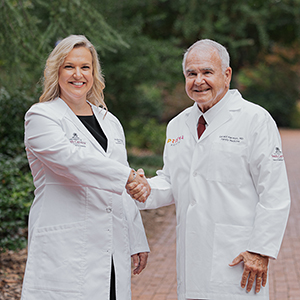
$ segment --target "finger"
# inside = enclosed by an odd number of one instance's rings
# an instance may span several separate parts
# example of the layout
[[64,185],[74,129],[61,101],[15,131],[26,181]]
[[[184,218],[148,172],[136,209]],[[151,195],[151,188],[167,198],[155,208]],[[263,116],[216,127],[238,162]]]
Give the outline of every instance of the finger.
[[137,267],[139,263],[139,259],[138,254],[134,254],[133,256],[132,254],[133,263],[134,267]]
[[244,288],[245,288],[249,275],[250,272],[249,271],[244,269],[244,270],[241,281],[241,287]]
[[138,267],[134,269],[133,273],[136,275],[136,274],[140,274],[141,273],[143,269],[145,269],[147,263],[148,253],[144,252],[145,253],[139,253],[138,258],[139,256],[139,263]]
[[136,195],[134,196],[138,197],[144,193],[144,185],[142,184],[140,184],[135,187],[136,188],[131,189],[127,189],[127,191],[131,196]]
[[248,280],[247,289],[246,287],[247,292],[250,292],[254,283],[255,279],[255,275],[257,275],[253,272],[251,272],[249,277]]
[[262,279],[262,286],[265,287],[267,282],[267,275],[268,277],[267,272],[265,272],[264,274],[263,272]]
[[147,264],[148,254],[148,253],[141,253],[140,256],[140,266],[142,272],[143,268],[144,270]]
[[237,256],[229,265],[230,266],[235,266],[241,262],[243,261],[243,257],[241,254]]
[[138,200],[138,199],[143,197],[143,196],[147,190],[145,186],[141,184],[136,188],[139,188],[135,190],[138,192],[134,192],[131,194],[134,199]]
[[127,191],[131,196],[136,195],[136,197],[138,197],[142,194],[143,194],[144,185],[141,183],[139,185],[138,183],[135,187],[131,188],[128,188],[126,189]]
[[129,190],[134,189],[137,185],[138,187],[138,182],[134,181],[126,185],[126,189]]
[[141,177],[145,177],[145,175],[144,170],[140,168],[140,169],[137,170],[137,172]]
[[146,199],[147,201],[148,195],[145,191],[145,193],[143,195],[136,199],[135,200],[140,202],[145,203]]
[[262,273],[257,273],[256,279],[256,283],[255,292],[258,293],[260,292],[262,281]]

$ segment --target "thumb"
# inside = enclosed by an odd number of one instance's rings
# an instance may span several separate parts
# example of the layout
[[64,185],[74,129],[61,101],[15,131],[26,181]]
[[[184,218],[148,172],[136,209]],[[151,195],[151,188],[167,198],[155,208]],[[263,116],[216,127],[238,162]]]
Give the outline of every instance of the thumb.
[[229,265],[230,266],[235,266],[241,262],[243,261],[243,257],[241,254],[237,256]]
[[134,254],[133,256],[132,254],[133,263],[134,267],[137,267],[139,264],[139,259],[138,254]]
[[142,177],[146,176],[145,175],[144,170],[140,168],[140,169],[137,170],[137,173]]

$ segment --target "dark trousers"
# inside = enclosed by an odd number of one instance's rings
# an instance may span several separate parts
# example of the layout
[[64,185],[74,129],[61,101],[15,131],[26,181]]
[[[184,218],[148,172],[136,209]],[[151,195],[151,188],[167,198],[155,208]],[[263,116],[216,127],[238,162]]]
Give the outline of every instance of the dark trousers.
[[111,278],[110,289],[110,300],[116,300],[116,295],[115,278],[115,272],[113,260],[112,258]]

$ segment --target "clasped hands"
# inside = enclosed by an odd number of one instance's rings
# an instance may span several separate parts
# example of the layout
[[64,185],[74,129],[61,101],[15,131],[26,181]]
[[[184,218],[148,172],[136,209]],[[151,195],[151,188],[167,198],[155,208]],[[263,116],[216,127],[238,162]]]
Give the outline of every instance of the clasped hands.
[[151,190],[150,186],[145,176],[143,169],[139,169],[136,171],[132,170],[128,179],[126,186],[127,193],[134,199],[140,202],[144,203],[147,199],[150,194]]
[[256,281],[255,286],[255,293],[259,293],[262,285],[264,288],[267,282],[267,277],[269,258],[268,256],[263,256],[259,254],[246,251],[239,254],[232,262],[229,266],[233,267],[237,265],[242,262],[244,263],[244,271],[242,276],[241,285],[242,289],[246,287],[246,292],[250,292],[255,281]]

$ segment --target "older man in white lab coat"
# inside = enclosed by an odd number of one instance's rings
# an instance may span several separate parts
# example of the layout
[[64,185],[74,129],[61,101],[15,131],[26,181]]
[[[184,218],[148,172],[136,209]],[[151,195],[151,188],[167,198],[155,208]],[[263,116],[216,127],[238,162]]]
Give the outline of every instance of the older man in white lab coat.
[[[183,65],[187,94],[195,102],[193,106],[183,111],[168,124],[164,155],[164,166],[157,176],[148,180],[152,190],[146,204],[138,204],[143,209],[154,208],[175,203],[177,220],[177,259],[178,299],[242,300],[247,299],[268,300],[269,296],[267,275],[269,258],[276,258],[283,238],[290,206],[290,198],[285,165],[281,149],[281,140],[275,123],[267,111],[260,107],[243,99],[238,90],[229,90],[232,71],[229,65],[229,56],[227,51],[222,45],[210,40],[201,40],[190,47],[184,56]],[[132,185],[130,193],[135,194],[139,188]],[[197,134],[197,125],[199,118],[202,123]]]

